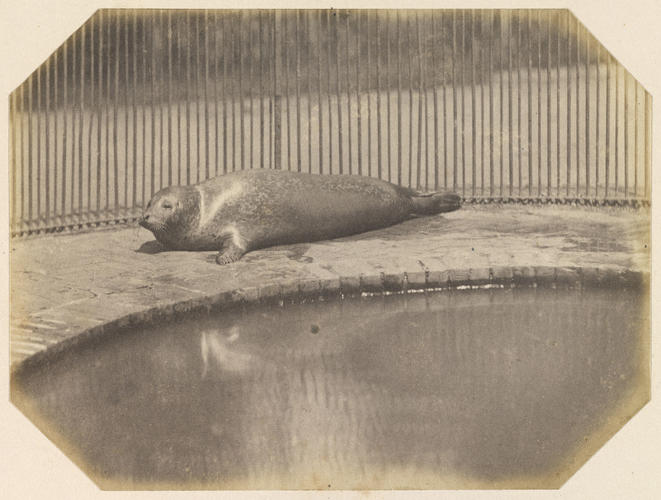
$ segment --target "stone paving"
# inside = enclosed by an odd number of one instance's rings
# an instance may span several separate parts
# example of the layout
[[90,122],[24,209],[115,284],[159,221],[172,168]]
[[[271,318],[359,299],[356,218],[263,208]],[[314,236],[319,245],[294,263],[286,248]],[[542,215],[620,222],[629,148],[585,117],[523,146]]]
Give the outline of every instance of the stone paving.
[[650,272],[649,212],[645,210],[553,206],[491,205],[468,205],[458,211],[438,216],[413,219],[386,229],[335,240],[270,248],[250,253],[234,264],[220,267],[214,263],[215,252],[161,252],[151,233],[137,226],[66,235],[51,235],[11,241],[10,291],[11,295],[11,362],[13,368],[26,358],[100,325],[135,313],[234,290],[302,280],[336,280],[349,277],[424,273],[428,276],[440,271],[543,266]]

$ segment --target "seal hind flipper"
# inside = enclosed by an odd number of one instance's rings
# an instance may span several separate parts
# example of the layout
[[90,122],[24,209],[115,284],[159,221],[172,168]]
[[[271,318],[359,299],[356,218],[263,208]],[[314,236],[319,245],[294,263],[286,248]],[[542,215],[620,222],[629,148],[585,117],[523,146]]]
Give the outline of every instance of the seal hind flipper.
[[420,194],[414,194],[411,198],[413,205],[413,213],[417,215],[430,215],[458,210],[461,206],[461,197],[455,193],[449,192],[438,192],[440,193]]

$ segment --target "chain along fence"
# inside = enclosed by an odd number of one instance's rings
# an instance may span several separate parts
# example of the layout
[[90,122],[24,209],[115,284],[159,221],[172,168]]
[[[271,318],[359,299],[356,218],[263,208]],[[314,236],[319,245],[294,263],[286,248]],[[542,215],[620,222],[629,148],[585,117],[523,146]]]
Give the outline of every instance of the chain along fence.
[[129,220],[137,216],[153,193],[166,185],[195,183],[219,174],[247,168],[273,168],[325,174],[356,174],[372,176],[425,191],[450,188],[470,200],[582,201],[592,203],[650,203],[651,97],[568,10],[289,10],[283,11],[100,10],[57,49],[10,97],[11,137],[11,226],[13,235]]

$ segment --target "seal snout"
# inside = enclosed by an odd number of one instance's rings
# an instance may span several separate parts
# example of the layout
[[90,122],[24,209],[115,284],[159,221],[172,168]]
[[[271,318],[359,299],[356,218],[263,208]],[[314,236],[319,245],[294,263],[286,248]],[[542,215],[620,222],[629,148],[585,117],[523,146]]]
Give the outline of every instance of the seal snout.
[[149,221],[150,215],[148,214],[145,215],[139,219],[138,224],[143,227],[147,229],[151,229],[151,225]]

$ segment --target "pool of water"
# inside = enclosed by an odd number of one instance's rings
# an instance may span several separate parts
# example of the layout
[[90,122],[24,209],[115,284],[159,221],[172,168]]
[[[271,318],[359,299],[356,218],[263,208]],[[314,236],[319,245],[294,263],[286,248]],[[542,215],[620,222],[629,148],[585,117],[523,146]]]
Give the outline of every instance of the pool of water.
[[123,331],[81,347],[12,379],[12,400],[84,470],[104,488],[356,488],[539,487],[558,486],[578,465],[646,401],[649,393],[647,312],[641,292],[630,290],[563,290],[531,288],[507,290],[470,290],[351,299],[268,307],[250,307],[145,327],[140,331]]

